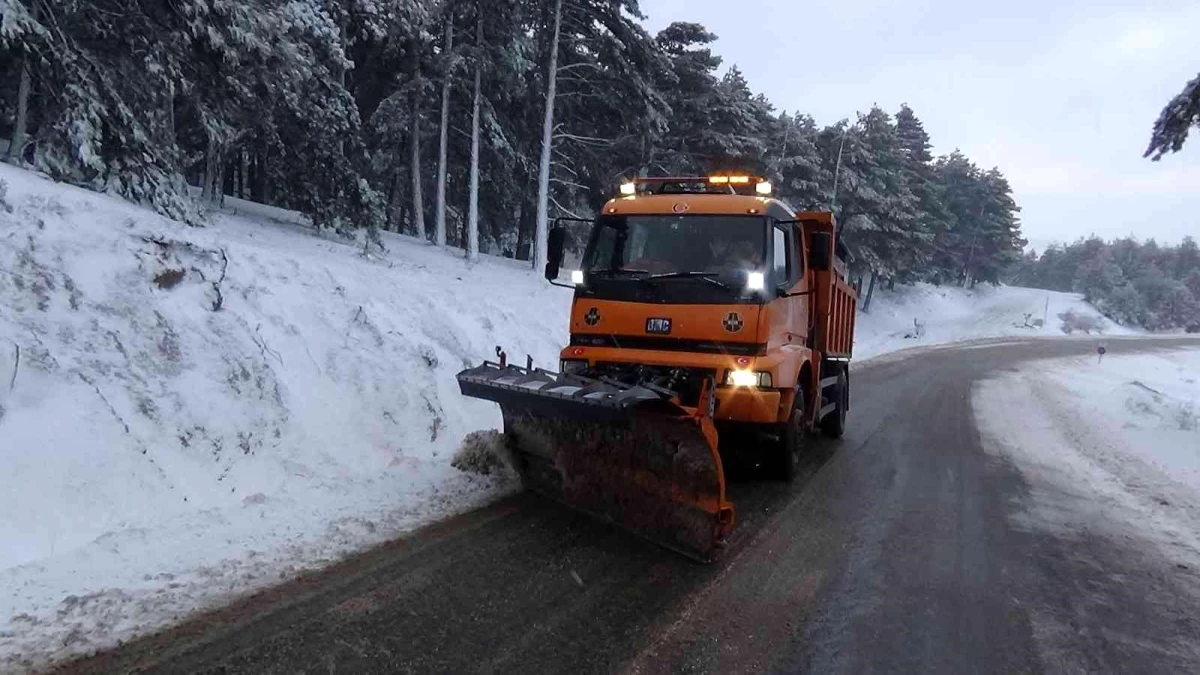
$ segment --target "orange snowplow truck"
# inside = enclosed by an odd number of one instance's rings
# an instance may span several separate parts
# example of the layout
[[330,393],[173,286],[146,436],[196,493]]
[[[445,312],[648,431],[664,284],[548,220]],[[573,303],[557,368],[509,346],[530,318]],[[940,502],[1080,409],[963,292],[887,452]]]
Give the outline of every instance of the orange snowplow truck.
[[849,408],[850,372],[857,295],[846,279],[845,257],[831,212],[796,212],[772,196],[770,183],[754,176],[725,174],[706,177],[641,179],[625,184],[590,225],[578,269],[562,270],[568,234],[562,218],[550,232],[547,280],[574,288],[569,345],[562,350],[558,372],[509,364],[498,347],[500,359],[459,373],[462,393],[501,404],[506,442],[527,485],[570,505],[614,521],[657,542],[708,561],[734,526],[734,508],[726,499],[722,452],[733,452],[720,438],[755,438],[781,479],[793,479],[808,435],[817,430],[840,438]]

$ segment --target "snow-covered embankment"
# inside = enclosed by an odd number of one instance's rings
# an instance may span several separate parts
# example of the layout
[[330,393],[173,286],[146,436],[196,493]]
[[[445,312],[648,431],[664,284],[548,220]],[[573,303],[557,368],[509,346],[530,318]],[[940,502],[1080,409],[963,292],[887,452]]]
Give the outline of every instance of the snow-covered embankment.
[[496,406],[459,396],[454,373],[492,355],[496,344],[550,365],[564,341],[569,292],[547,286],[523,264],[493,258],[473,264],[410,239],[385,235],[388,255],[366,259],[353,243],[315,236],[300,227],[226,215],[204,229],[189,228],[118,200],[49,182],[26,172],[0,166],[7,191],[0,213],[0,586],[0,670],[92,649],[406,531],[422,523],[470,508],[513,488],[512,481],[463,474],[448,462],[467,432],[499,425]]
[[1004,372],[979,384],[972,399],[986,448],[1014,462],[1032,488],[1023,517],[1027,525],[1062,532],[1094,531],[1121,541],[1135,539],[1188,569],[1200,569],[1200,350],[1179,350],[1136,355],[1091,356],[1028,362],[1014,372]]
[[1118,655],[1127,662],[1161,672],[1193,672],[1200,655],[1194,640],[1200,585],[1200,350],[1128,355],[1093,356],[1031,362],[977,384],[972,400],[985,448],[1021,473],[1025,487],[1010,497],[1009,523],[1029,566],[1007,571],[1013,583],[1025,588],[1029,598],[1015,611],[1028,615],[1041,660],[1061,671],[1089,672]]
[[860,313],[858,317],[854,355],[861,360],[907,348],[938,345],[985,338],[1014,337],[1056,338],[1065,336],[1064,325],[1075,335],[1085,335],[1080,325],[1093,335],[1123,336],[1142,332],[1115,324],[1102,316],[1078,294],[1016,287],[980,285],[971,290],[949,285],[940,287],[922,283],[911,286],[898,286],[893,292],[881,289],[875,292],[869,313]]

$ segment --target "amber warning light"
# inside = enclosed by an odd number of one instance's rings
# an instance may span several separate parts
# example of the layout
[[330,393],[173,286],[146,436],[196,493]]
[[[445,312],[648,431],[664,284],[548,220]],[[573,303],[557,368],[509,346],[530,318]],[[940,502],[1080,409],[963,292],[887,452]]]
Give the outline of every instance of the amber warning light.
[[711,175],[708,179],[710,184],[717,185],[749,185],[753,183],[757,194],[766,196],[772,194],[772,184],[768,181],[759,178],[746,175]]
[[743,174],[715,174],[705,177],[642,177],[620,183],[619,188],[619,194],[625,197],[635,197],[642,188],[652,194],[658,192],[653,186],[677,184],[689,184],[693,185],[707,183],[713,186],[727,186],[735,189],[736,194],[746,194],[736,190],[753,188],[755,194],[762,196],[770,196],[773,191],[772,183],[760,177]]

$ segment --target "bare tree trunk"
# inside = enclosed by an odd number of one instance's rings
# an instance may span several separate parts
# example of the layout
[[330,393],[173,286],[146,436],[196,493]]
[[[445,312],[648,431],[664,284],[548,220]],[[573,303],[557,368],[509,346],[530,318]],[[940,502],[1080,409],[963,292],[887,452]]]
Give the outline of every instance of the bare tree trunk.
[[533,267],[537,271],[543,268],[547,261],[548,215],[549,185],[553,136],[558,49],[561,31],[562,0],[555,0],[554,25],[548,68],[548,77],[543,125],[542,147],[539,168],[537,215],[534,240]]
[[[978,231],[972,234],[971,246],[967,260],[963,268],[961,285],[965,287],[972,276],[973,272],[973,260],[976,248],[978,237]],[[976,228],[982,228],[983,204],[980,204]],[[973,288],[974,284],[972,281],[971,285]]]
[[410,71],[413,87],[411,94],[410,166],[411,194],[411,205],[416,238],[428,242],[425,224],[421,166],[421,112],[420,108],[421,96],[420,41],[416,37],[409,42],[410,62]]
[[[435,245],[446,246],[446,194],[448,147],[448,128],[452,73],[448,67],[442,86],[439,134],[439,145],[435,213]],[[444,43],[444,52],[448,59],[452,59],[453,37],[453,16],[447,16]]]
[[27,126],[28,100],[30,96],[31,84],[31,78],[29,70],[27,56],[21,60],[16,120],[8,151],[8,160],[18,164],[22,158],[22,152],[25,142]]
[[236,197],[240,196],[241,182],[241,178],[240,171],[241,167],[240,162],[240,156],[235,154],[232,166],[230,170],[231,174],[230,189],[228,195]]
[[412,197],[413,223],[416,230],[416,236],[423,241],[427,241],[424,213],[420,160],[420,133],[419,94],[414,93],[412,111],[412,123],[410,147],[410,166]]
[[872,270],[866,297],[863,304],[862,311],[864,313],[869,313],[870,306],[872,301],[873,295],[876,285],[877,273]]
[[255,160],[255,181],[253,193],[260,202],[266,204],[272,204],[272,196],[270,193],[270,187],[267,168],[269,148],[266,144],[260,143]]
[[243,199],[249,199],[249,193],[248,181],[249,171],[249,153],[243,148],[240,152],[240,167],[239,172],[240,176],[238,192],[238,196]]
[[205,158],[205,168],[201,188],[201,196],[202,202],[206,205],[212,205],[215,200],[216,164],[216,141],[210,138],[209,140]]
[[174,107],[175,97],[175,84],[172,79],[168,84],[166,109],[167,117],[168,140],[169,144],[173,146],[177,143],[176,124]]
[[401,169],[397,167],[389,194],[387,214],[387,223],[384,228],[398,232],[403,232],[402,219],[401,221],[402,209],[400,205],[403,181]]
[[[522,199],[521,214],[518,224],[517,239],[515,250],[515,256],[517,260],[531,261],[533,256],[532,245],[532,233],[535,226],[535,220],[529,217],[529,213],[536,213],[536,204],[532,205],[527,203],[528,199]],[[530,194],[532,190],[532,180],[528,180],[529,190],[522,194]]]
[[219,148],[216,162],[217,170],[215,184],[215,199],[214,203],[219,209],[224,207],[226,167],[227,163],[225,160],[223,149]]
[[[477,63],[474,78],[473,102],[471,132],[471,150],[470,155],[467,248],[467,259],[478,260],[478,227],[479,211],[478,207],[481,95],[482,64]],[[477,23],[476,39],[478,47],[482,47],[483,39],[483,19],[481,11]]]

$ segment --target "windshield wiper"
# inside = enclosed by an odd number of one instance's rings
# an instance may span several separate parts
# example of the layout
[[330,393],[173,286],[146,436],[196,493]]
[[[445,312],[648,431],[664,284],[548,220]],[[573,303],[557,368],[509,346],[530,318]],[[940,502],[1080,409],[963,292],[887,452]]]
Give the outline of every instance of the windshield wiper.
[[647,270],[622,268],[624,269],[608,269],[592,270],[587,273],[598,276],[623,277],[635,277],[639,275],[648,275],[651,273]]
[[665,279],[683,279],[690,278],[701,279],[708,283],[712,284],[727,290],[734,290],[733,287],[719,280],[720,273],[714,272],[678,272],[662,274],[652,275],[645,279],[653,281]]

